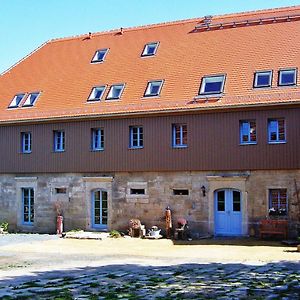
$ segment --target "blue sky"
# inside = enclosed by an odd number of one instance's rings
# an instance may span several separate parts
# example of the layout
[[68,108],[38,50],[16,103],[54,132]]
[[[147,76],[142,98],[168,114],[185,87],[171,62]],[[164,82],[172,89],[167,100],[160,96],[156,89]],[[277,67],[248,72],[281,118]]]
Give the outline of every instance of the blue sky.
[[247,1],[237,0],[136,0],[23,0],[0,0],[0,73],[12,65],[49,39],[99,31],[123,27],[128,27],[204,16],[252,10],[296,5],[300,5],[300,1],[276,0],[251,0]]

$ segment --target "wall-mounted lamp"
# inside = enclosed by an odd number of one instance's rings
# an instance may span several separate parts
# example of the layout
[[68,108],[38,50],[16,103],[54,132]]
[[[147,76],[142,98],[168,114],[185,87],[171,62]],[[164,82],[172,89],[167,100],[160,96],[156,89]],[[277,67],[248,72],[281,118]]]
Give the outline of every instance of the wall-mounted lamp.
[[206,195],[206,189],[204,185],[201,187],[202,194],[204,198]]

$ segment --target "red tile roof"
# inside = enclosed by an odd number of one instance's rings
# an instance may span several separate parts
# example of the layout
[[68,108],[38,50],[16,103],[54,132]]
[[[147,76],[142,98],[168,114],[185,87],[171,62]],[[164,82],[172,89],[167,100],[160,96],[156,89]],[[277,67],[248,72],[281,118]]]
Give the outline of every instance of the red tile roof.
[[[123,34],[118,30],[92,34],[91,39],[87,35],[51,40],[43,45],[0,76],[0,123],[8,122],[91,116],[108,116],[134,113],[138,114],[199,109],[207,110],[213,108],[229,109],[242,106],[300,103],[300,90],[299,85],[291,87],[277,87],[278,69],[285,68],[300,67],[300,6],[291,7],[219,16],[212,16],[209,31],[206,26],[202,27],[203,18],[123,29]],[[208,99],[198,99],[197,96],[202,76],[217,74],[227,74],[223,97]],[[105,100],[108,88],[101,102],[87,102],[92,87],[99,85],[111,85],[117,83],[126,83],[125,89],[120,100],[112,101]],[[40,90],[42,93],[33,107],[11,109],[7,108],[15,94],[22,92],[35,92]],[[273,70],[273,88],[253,89],[253,75],[256,70]],[[160,96],[155,98],[143,97],[148,81],[163,79],[164,83]],[[153,57],[141,57],[144,44],[159,41],[158,53]],[[91,64],[90,62],[96,50],[110,48],[104,63]],[[298,84],[300,76],[298,71]]]

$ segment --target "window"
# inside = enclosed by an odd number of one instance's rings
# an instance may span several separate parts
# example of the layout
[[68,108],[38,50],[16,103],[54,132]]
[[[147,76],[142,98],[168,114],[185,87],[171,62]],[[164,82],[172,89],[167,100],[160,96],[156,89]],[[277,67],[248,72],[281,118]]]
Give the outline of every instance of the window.
[[15,108],[19,106],[25,95],[25,93],[22,93],[15,95],[8,107],[11,108]]
[[283,216],[287,215],[287,190],[285,189],[270,189],[269,192],[269,215],[283,215]]
[[97,151],[104,150],[104,130],[101,128],[93,128],[92,131],[92,141],[91,148],[92,146],[92,151]]
[[124,84],[116,84],[118,85],[113,85],[111,86],[108,94],[106,99],[119,99],[121,96],[125,86]]
[[104,86],[100,86],[96,87],[93,87],[88,99],[88,101],[97,101],[101,100],[102,97],[104,93],[106,87]]
[[31,133],[29,132],[22,132],[21,135],[21,152],[24,153],[31,153],[31,146],[32,142],[31,137]]
[[279,70],[278,83],[279,86],[284,86],[295,85],[296,83],[296,69],[288,69],[284,70]]
[[154,43],[149,43],[145,45],[144,50],[143,48],[142,56],[151,56],[155,55],[159,44],[158,42],[152,42]]
[[65,132],[63,131],[54,131],[54,151],[57,152],[63,152],[65,149]]
[[183,147],[181,148],[187,147],[187,125],[185,124],[173,124],[172,127],[172,143],[173,147],[178,148]]
[[32,188],[22,188],[22,220],[24,224],[33,224],[34,220],[34,189]]
[[139,126],[133,126],[129,127],[129,148],[143,148],[143,127]]
[[66,194],[67,192],[67,188],[55,188],[55,193],[58,194]]
[[163,81],[164,80],[159,80],[155,81],[152,81],[148,82],[148,84],[144,95],[145,97],[154,96],[158,96],[160,93],[162,87]]
[[254,121],[241,121],[240,124],[240,143],[243,144],[255,144],[257,140],[256,137],[256,121],[252,120]]
[[130,190],[130,194],[133,195],[145,195],[145,189],[143,189],[131,188]]
[[33,93],[29,93],[26,99],[26,100],[22,106],[33,106],[40,94],[39,92],[35,92]]
[[259,71],[261,72],[256,72],[254,78],[254,87],[256,88],[265,87],[269,87],[271,86],[272,78],[272,71]]
[[185,195],[185,196],[189,195],[189,190],[187,189],[173,189],[173,195]]
[[269,120],[268,121],[268,137],[269,143],[275,143],[286,142],[285,131],[285,120],[283,119],[271,119]]
[[103,62],[104,61],[106,56],[108,52],[108,49],[99,49],[101,50],[97,50],[94,55],[92,59],[91,63]]
[[224,87],[225,75],[221,75],[219,76],[207,76],[202,78],[201,89],[200,87],[199,95],[206,94],[218,94],[223,92]]

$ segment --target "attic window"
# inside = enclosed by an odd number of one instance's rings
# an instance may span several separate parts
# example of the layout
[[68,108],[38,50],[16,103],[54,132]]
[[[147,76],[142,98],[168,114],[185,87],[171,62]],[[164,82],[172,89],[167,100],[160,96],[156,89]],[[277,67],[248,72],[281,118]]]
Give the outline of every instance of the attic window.
[[266,87],[270,87],[271,86],[272,78],[272,71],[260,71],[255,73],[254,82],[254,88]]
[[26,99],[26,100],[22,106],[24,107],[25,106],[33,106],[40,94],[39,92],[35,92],[33,93],[29,93]]
[[279,86],[284,86],[295,85],[296,83],[296,69],[288,69],[284,70],[279,70],[278,83]]
[[149,81],[144,95],[145,97],[154,96],[158,96],[160,93],[162,87],[163,81],[164,80],[159,80],[155,81]]
[[119,99],[121,96],[125,86],[125,84],[115,84],[117,85],[112,85],[110,88],[109,92],[106,98],[108,100]]
[[14,108],[19,107],[19,106],[25,95],[25,93],[21,93],[16,95],[15,95],[8,107],[9,108]]
[[159,44],[158,42],[152,42],[154,43],[150,43],[146,44],[142,53],[142,56],[151,56],[155,55]]
[[199,91],[199,95],[214,94],[219,94],[223,92],[224,87],[225,75],[222,75],[218,76],[206,76],[202,78],[202,81],[201,86]]
[[88,99],[88,101],[100,101],[104,93],[106,87],[104,86],[96,86],[98,87],[93,87]]
[[92,59],[91,63],[103,62],[104,61],[108,51],[108,49],[99,49],[101,50],[97,50],[94,55]]

